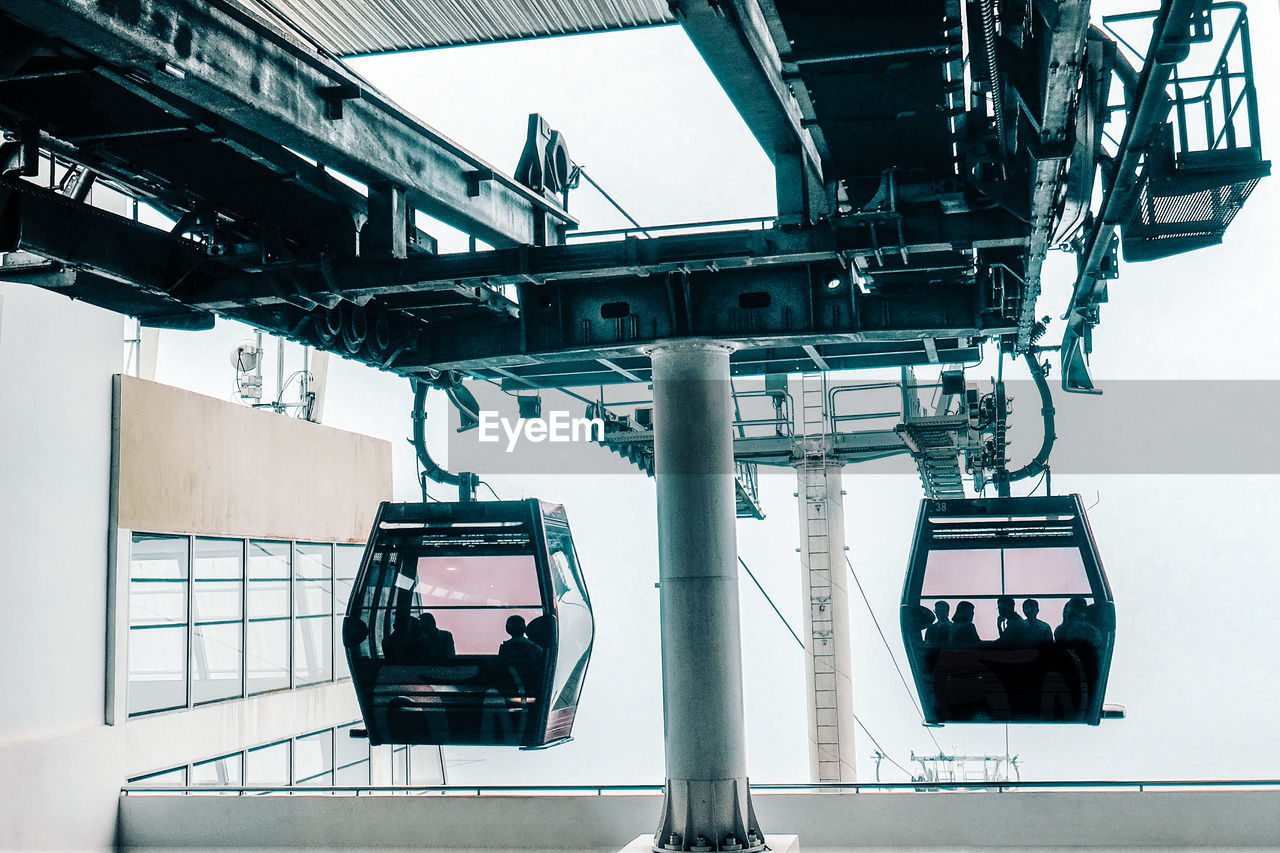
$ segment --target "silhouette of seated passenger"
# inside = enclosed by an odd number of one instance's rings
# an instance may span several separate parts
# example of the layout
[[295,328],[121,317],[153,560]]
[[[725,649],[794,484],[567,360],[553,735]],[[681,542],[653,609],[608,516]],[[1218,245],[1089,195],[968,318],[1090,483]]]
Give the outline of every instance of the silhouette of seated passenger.
[[952,629],[952,623],[949,618],[950,606],[947,601],[937,601],[934,606],[934,612],[936,616],[936,621],[925,629],[924,636],[924,642],[926,646],[937,647],[948,645],[951,641]]
[[508,664],[516,665],[536,663],[541,661],[543,651],[541,647],[525,636],[526,624],[525,620],[520,615],[512,615],[506,620],[505,627],[510,638],[502,643],[499,649],[499,657]]
[[424,613],[419,617],[416,635],[417,641],[418,663],[431,664],[449,661],[455,657],[455,647],[452,633],[438,628],[433,613]]
[[1026,618],[1025,623],[1029,633],[1030,645],[1039,647],[1053,644],[1053,632],[1050,626],[1043,621],[1038,619],[1039,607],[1038,601],[1032,598],[1027,598],[1023,603],[1022,607]]
[[525,632],[526,637],[545,650],[551,648],[555,641],[556,626],[554,616],[544,614],[528,621]]
[[974,607],[973,603],[963,599],[957,604],[953,618],[950,633],[950,643],[951,647],[970,648],[978,646],[980,642],[980,637],[973,623],[974,613]]
[[383,643],[383,653],[387,662],[397,664],[411,664],[416,662],[419,655],[418,641],[419,629],[419,619],[411,616],[406,619],[399,621],[396,627]]
[[997,625],[999,633],[996,643],[1003,646],[1027,647],[1031,645],[1031,633],[1022,617],[1017,612],[1014,597],[1005,595],[998,598],[997,603],[998,612]]
[[1059,645],[1087,645],[1096,649],[1103,645],[1103,635],[1088,619],[1088,605],[1083,597],[1077,596],[1070,599],[1064,608],[1063,615],[1063,623],[1055,630],[1054,639]]

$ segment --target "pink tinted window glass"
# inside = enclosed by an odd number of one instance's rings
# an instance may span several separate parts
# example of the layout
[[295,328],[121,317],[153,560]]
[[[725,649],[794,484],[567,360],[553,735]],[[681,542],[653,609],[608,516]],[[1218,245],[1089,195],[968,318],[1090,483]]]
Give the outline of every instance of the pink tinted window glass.
[[417,564],[417,588],[422,605],[427,608],[459,606],[481,606],[541,608],[536,564],[532,555],[504,556],[419,557]]
[[1000,594],[1001,588],[999,550],[934,550],[929,553],[926,563],[922,591],[922,595],[928,597],[964,596],[970,594]]
[[1035,548],[1031,549],[1010,549],[1005,551],[1005,581],[1007,593],[1016,596],[1034,596],[1038,594],[1058,594],[1089,595],[1091,591],[1080,552],[1075,548]]
[[541,608],[481,609],[458,610],[427,608],[434,616],[439,629],[453,633],[455,653],[459,655],[496,655],[502,643],[509,638],[505,628],[506,620],[513,615],[520,615],[527,623],[542,615]]

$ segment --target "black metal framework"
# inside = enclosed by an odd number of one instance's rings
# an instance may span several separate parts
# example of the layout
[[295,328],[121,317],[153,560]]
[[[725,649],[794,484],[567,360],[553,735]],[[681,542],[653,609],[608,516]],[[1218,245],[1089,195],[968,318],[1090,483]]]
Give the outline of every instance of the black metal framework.
[[[1247,16],[1244,3],[1214,3],[1197,17],[1191,46],[1203,43],[1208,51],[1189,50],[1188,58],[1172,68],[1167,89],[1171,103],[1170,117],[1158,130],[1146,159],[1139,196],[1132,218],[1123,229],[1124,257],[1130,261],[1157,259],[1221,242],[1224,232],[1259,180],[1270,173],[1270,164],[1261,157],[1260,124]],[[1103,20],[1109,26],[1127,21],[1144,22],[1156,18],[1155,13],[1109,16]]]
[[[1108,110],[1124,116],[1123,132],[1104,172],[1103,194],[1087,233],[1078,241],[1079,269],[1066,317],[1066,329],[1061,346],[1063,390],[1095,393],[1086,358],[1092,349],[1092,330],[1100,321],[1101,305],[1107,301],[1108,282],[1118,277],[1117,249],[1122,239],[1125,261],[1152,260],[1216,244],[1259,180],[1270,173],[1270,163],[1262,159],[1259,116],[1245,4],[1234,2],[1213,3],[1207,0],[1167,0],[1157,12],[1104,17],[1108,38],[1115,36],[1115,72],[1124,86],[1124,104]],[[1145,51],[1133,46],[1116,31],[1120,25],[1134,26],[1134,33],[1152,33]],[[1127,56],[1140,63],[1140,69],[1128,65]]]
[[902,634],[926,720],[931,723],[1098,723],[1103,716],[1103,701],[1115,638],[1114,602],[1079,495],[922,502],[901,603]]
[[569,739],[591,648],[595,625],[564,508],[532,499],[523,501],[407,504],[381,504],[343,624],[343,639],[370,743],[544,746]]

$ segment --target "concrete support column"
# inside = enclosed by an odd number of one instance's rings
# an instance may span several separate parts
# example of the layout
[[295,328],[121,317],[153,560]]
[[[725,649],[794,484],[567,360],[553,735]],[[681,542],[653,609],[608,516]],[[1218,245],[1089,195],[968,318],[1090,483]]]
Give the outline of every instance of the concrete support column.
[[805,613],[805,649],[811,780],[817,782],[856,782],[852,670],[848,595],[849,575],[845,562],[844,496],[842,486],[842,464],[824,457],[806,460],[797,466],[803,594],[809,606]]
[[751,805],[746,769],[736,540],[729,346],[688,342],[661,346],[653,351],[654,413],[666,771],[665,805],[653,848],[658,851],[761,851],[765,844]]

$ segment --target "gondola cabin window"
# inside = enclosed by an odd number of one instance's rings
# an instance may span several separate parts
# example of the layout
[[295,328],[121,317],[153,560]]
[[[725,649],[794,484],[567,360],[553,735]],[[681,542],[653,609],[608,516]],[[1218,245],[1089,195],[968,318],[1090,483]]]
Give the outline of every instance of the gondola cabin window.
[[1074,548],[997,549],[949,550],[930,552],[926,563],[921,604],[933,612],[938,602],[946,602],[953,616],[958,602],[966,600],[973,604],[973,624],[980,639],[992,641],[1000,638],[998,603],[1000,596],[1009,596],[1014,599],[1018,615],[1025,619],[1024,605],[1029,598],[1038,604],[1038,620],[1056,629],[1062,624],[1065,605],[1073,598],[1084,597],[1087,606],[1094,603],[1091,589],[1079,551]]
[[[542,614],[536,563],[531,555],[509,556],[418,557],[416,561],[416,584],[413,608],[415,615],[431,611],[439,630],[449,631],[453,636],[455,653],[465,655],[495,654],[508,636],[505,625],[510,616],[518,615],[528,623]],[[414,578],[402,576],[404,583],[414,583]]]

